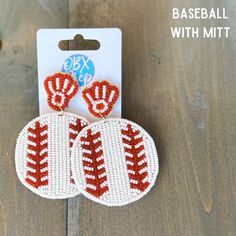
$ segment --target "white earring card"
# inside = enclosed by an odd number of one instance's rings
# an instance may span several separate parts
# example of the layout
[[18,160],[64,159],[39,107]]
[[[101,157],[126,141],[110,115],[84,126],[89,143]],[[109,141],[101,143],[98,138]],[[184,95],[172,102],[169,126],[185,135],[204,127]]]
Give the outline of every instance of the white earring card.
[[[46,77],[57,72],[70,73],[79,85],[79,90],[75,97],[71,101],[67,110],[71,112],[77,113],[91,120],[97,120],[89,112],[86,103],[82,97],[82,90],[87,87],[91,86],[93,82],[106,80],[109,82],[118,86],[120,90],[120,96],[110,116],[111,117],[121,117],[121,104],[122,66],[122,35],[120,30],[116,28],[110,28],[88,29],[40,29],[37,33],[37,49],[38,71],[39,103],[40,115],[53,112],[47,105],[47,95],[44,89],[43,83]],[[59,48],[64,44],[65,48]]]

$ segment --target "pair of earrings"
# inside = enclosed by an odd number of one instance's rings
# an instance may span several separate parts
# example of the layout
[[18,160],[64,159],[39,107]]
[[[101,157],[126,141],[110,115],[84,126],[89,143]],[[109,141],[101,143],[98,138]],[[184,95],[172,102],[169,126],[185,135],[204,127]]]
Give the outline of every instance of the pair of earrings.
[[26,125],[18,136],[15,153],[16,169],[19,179],[24,185],[35,193],[43,197],[53,199],[60,199],[72,197],[81,193],[90,199],[105,205],[112,206],[120,206],[136,201],[146,194],[154,184],[159,170],[158,158],[156,148],[153,140],[147,132],[137,124],[129,120],[118,118],[106,118],[111,112],[119,96],[119,88],[110,84],[106,81],[98,82],[94,82],[90,88],[85,88],[82,93],[91,114],[102,119],[99,121],[91,123],[86,119],[74,113],[64,112],[71,99],[78,92],[78,83],[73,79],[71,75],[62,73],[57,73],[46,78],[44,82],[44,86],[48,96],[48,105],[57,112],[52,113],[40,116],[32,120]]

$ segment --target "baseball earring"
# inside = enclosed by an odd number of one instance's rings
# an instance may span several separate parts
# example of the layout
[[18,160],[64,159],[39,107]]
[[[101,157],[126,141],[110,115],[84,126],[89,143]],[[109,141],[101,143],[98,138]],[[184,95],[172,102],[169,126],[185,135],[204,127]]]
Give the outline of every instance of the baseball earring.
[[72,197],[80,193],[74,182],[71,170],[70,156],[72,144],[77,135],[82,129],[84,127],[89,124],[86,119],[75,114],[64,111],[71,99],[78,92],[78,83],[73,79],[71,75],[62,73],[57,73],[46,78],[44,82],[44,86],[48,96],[48,105],[56,112],[40,116],[34,119],[27,124],[20,133],[17,139],[15,154],[16,170],[20,181],[29,189],[35,193],[43,197],[53,199],[59,199]]
[[88,109],[93,116],[103,118],[101,121],[95,122],[85,127],[78,135],[74,142],[71,152],[72,173],[76,184],[81,193],[90,199],[105,205],[112,206],[121,206],[136,201],[146,194],[151,189],[154,184],[159,171],[159,165],[157,151],[153,140],[149,134],[141,127],[137,124],[129,120],[118,118],[106,118],[111,112],[119,96],[119,88],[110,84],[106,81],[92,83],[94,84],[90,88],[83,89],[83,97],[88,105]]

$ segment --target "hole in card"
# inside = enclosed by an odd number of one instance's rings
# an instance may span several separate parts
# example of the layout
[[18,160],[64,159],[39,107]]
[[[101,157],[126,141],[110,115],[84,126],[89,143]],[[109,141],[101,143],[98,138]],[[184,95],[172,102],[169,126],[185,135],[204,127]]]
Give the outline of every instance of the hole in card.
[[58,47],[62,50],[64,51],[81,50],[98,50],[100,47],[100,43],[98,40],[92,39],[86,39],[80,34],[76,34],[78,35],[75,35],[74,39],[68,40],[63,40],[59,41]]

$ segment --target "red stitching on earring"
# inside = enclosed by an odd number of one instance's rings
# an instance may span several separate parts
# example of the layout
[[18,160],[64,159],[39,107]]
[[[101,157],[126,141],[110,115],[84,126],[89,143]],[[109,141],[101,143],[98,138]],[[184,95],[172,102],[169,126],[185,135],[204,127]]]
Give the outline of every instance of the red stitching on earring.
[[126,158],[128,173],[128,175],[130,179],[130,187],[134,189],[138,189],[143,192],[149,185],[148,178],[147,161],[145,153],[145,147],[144,149],[143,139],[140,135],[140,131],[138,130],[134,130],[130,124],[127,125],[127,130],[125,129],[122,130],[122,140],[124,144],[126,144],[124,149]]
[[[69,124],[69,132],[70,144],[70,148],[72,148],[73,144],[74,141],[79,133],[86,125],[87,124],[83,124],[80,119],[76,119],[76,121]],[[75,184],[72,174],[72,172],[70,173],[71,175],[71,180],[70,180],[72,184]]]
[[36,188],[39,188],[40,186],[47,185],[48,183],[48,168],[47,170],[48,164],[47,158],[48,156],[48,144],[47,140],[48,136],[47,132],[48,126],[46,125],[41,125],[39,121],[38,121],[36,122],[35,123],[35,128],[29,128],[28,131],[29,132],[28,137],[28,148],[27,159],[28,157],[27,166],[27,176],[25,180],[25,181],[31,185]]
[[100,132],[97,132],[93,134],[90,128],[87,132],[87,137],[81,137],[81,141],[83,150],[83,167],[86,179],[86,191],[97,197],[99,197],[109,190],[108,189],[108,188],[106,172],[104,164],[104,160],[101,140],[101,136]]

